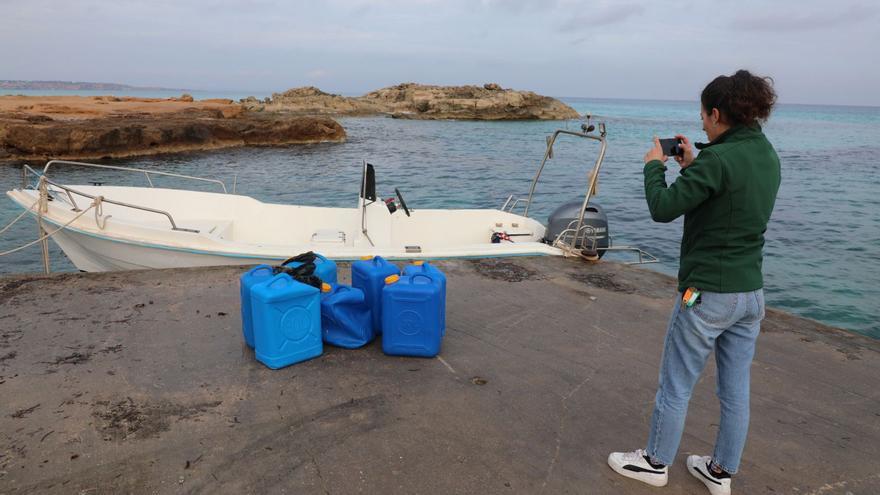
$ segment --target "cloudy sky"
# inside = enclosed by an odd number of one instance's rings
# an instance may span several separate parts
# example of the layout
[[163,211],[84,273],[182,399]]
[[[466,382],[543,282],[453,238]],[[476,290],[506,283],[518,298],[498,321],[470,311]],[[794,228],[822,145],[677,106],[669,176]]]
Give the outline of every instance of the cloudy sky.
[[781,102],[880,105],[880,3],[876,0],[774,0],[635,1],[581,0],[328,0],[321,2],[257,0],[0,0],[0,79],[76,80],[125,83],[139,86],[268,92],[311,84],[334,93],[355,94],[406,81],[434,84],[479,84],[491,82],[550,95],[694,100],[710,78],[743,67],[775,78]]

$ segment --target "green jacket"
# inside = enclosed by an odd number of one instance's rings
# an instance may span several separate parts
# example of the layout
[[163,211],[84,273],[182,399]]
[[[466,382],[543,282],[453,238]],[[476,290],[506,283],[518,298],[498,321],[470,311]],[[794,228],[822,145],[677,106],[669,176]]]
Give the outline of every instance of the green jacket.
[[762,251],[766,227],[773,209],[781,179],[778,155],[759,127],[736,126],[706,145],[697,145],[701,150],[695,159],[671,185],[667,186],[665,178],[666,167],[659,159],[649,162],[644,166],[645,195],[652,219],[659,222],[669,222],[685,214],[680,256],[679,291],[693,286],[699,290],[728,293],[753,291],[763,287],[762,266]]

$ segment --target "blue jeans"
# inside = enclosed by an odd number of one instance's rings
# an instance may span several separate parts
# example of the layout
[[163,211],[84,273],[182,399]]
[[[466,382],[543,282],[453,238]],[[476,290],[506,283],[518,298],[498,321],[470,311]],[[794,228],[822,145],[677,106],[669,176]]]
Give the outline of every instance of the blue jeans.
[[700,302],[689,308],[682,304],[680,293],[667,330],[647,449],[647,453],[654,461],[667,465],[672,465],[679,446],[691,393],[711,352],[715,351],[717,370],[717,384],[716,393],[721,403],[721,416],[713,457],[715,464],[733,475],[738,469],[747,435],[749,420],[750,370],[761,320],[764,316],[764,295],[762,289],[753,292],[737,293],[721,293],[703,292]]

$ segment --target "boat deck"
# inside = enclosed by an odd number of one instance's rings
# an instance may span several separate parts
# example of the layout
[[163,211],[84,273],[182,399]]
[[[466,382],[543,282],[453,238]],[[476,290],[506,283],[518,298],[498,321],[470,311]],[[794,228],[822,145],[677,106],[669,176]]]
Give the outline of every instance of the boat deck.
[[[712,361],[694,393],[680,451],[667,488],[660,490],[619,477],[605,465],[608,451],[642,447],[646,440],[666,322],[675,293],[673,280],[656,272],[610,263],[588,264],[570,259],[546,257],[440,262],[448,277],[447,331],[440,359],[387,358],[376,343],[358,351],[327,347],[322,357],[274,372],[257,363],[241,339],[237,280],[241,267],[2,278],[0,286],[0,493],[540,493],[693,494],[705,490],[683,467],[689,453],[710,454],[719,420]],[[752,424],[742,470],[733,483],[737,493],[859,494],[880,493],[880,342],[769,309],[753,368]]]

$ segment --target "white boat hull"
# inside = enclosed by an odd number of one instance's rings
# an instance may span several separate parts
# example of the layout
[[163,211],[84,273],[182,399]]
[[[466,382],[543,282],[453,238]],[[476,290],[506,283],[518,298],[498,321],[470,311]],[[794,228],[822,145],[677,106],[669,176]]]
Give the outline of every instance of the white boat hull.
[[[543,255],[562,255],[562,251],[541,242],[546,228],[535,220],[499,210],[414,210],[409,218],[401,210],[391,215],[382,203],[369,204],[366,208],[326,208],[265,204],[245,196],[151,188],[84,186],[69,186],[85,193],[169,212],[179,227],[194,231],[173,230],[167,218],[150,212],[104,203],[99,217],[92,210],[75,220],[76,212],[66,195],[54,193],[43,216],[49,230],[71,223],[52,237],[76,267],[84,271],[104,271],[246,264],[277,263],[291,256],[310,250],[336,260],[354,260],[366,256],[380,255],[388,259],[430,259]],[[6,193],[23,208],[32,207],[38,196],[37,190],[17,189]],[[492,232],[512,233],[513,242],[491,243]],[[90,205],[90,199],[76,198],[76,205],[82,209]]]

